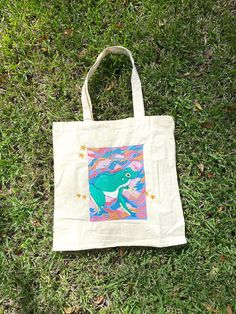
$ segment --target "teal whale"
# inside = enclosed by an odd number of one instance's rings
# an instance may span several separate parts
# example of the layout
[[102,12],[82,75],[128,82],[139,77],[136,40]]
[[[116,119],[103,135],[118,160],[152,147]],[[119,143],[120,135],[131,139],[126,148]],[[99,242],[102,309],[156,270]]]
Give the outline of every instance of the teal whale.
[[123,197],[122,193],[124,189],[129,189],[129,184],[131,180],[137,178],[138,172],[134,171],[130,168],[126,168],[128,169],[118,171],[114,173],[108,172],[103,173],[97,176],[93,182],[90,186],[90,194],[93,201],[98,207],[97,215],[102,215],[103,211],[106,201],[106,195],[117,199],[121,207],[130,215],[132,214],[132,210],[128,208],[124,197]]

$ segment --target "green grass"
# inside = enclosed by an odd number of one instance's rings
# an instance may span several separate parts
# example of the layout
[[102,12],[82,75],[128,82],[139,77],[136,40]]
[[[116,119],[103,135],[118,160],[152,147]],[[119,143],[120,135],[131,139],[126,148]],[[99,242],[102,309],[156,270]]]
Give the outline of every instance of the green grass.
[[[1,147],[1,203],[0,230],[1,240],[0,263],[0,313],[138,313],[177,313],[236,313],[235,294],[235,213],[233,209],[235,197],[235,119],[236,107],[233,82],[236,41],[234,32],[235,22],[233,16],[236,7],[233,1],[200,0],[119,1],[50,1],[18,1],[2,0],[0,6],[0,35]],[[132,51],[142,81],[146,115],[173,115],[176,122],[177,164],[180,188],[184,211],[188,244],[184,246],[163,249],[141,248],[116,248],[78,252],[52,252],[53,192],[52,121],[83,120],[80,93],[85,75],[101,51],[108,45],[124,45]],[[90,92],[94,106],[95,119],[101,120],[126,118],[132,115],[129,60],[124,56],[108,56],[90,82]],[[204,164],[204,173],[200,171]]]

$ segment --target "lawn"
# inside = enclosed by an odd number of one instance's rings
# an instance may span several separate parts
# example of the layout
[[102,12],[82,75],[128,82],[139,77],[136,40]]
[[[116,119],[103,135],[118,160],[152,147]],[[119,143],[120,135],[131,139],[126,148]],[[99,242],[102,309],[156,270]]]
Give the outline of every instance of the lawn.
[[[20,1],[2,0],[0,4],[0,40],[1,142],[0,147],[1,191],[0,232],[1,240],[0,263],[0,313],[30,314],[35,313],[111,313],[142,314],[220,313],[232,314],[236,312],[235,295],[235,210],[235,135],[236,107],[233,81],[236,44],[234,14],[236,9],[234,1],[205,0],[111,1],[57,1]],[[53,192],[52,121],[82,120],[82,110],[80,92],[86,74],[98,55],[105,47],[112,45],[123,45],[132,51],[142,82],[146,115],[173,115],[176,124],[177,162],[178,177],[186,224],[187,245],[162,249],[132,247],[74,252],[52,252]],[[114,55],[106,58],[92,79],[89,86],[96,120],[119,119],[132,116],[130,78],[131,66],[127,57]]]

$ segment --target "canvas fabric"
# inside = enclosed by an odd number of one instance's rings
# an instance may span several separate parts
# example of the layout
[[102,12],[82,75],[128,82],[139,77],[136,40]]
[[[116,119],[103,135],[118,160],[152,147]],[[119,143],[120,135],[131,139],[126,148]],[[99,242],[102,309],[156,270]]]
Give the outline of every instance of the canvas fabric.
[[[99,55],[87,75],[82,90],[83,121],[59,122],[53,122],[54,188],[54,204],[53,251],[67,251],[122,246],[142,246],[161,247],[186,244],[185,225],[178,185],[176,167],[174,128],[174,119],[170,116],[145,116],[141,82],[131,53],[127,48],[120,46],[112,46],[104,49]],[[124,119],[105,121],[94,121],[93,117],[91,100],[88,90],[88,81],[104,57],[109,53],[124,54],[130,58],[132,65],[131,81],[134,116]]]

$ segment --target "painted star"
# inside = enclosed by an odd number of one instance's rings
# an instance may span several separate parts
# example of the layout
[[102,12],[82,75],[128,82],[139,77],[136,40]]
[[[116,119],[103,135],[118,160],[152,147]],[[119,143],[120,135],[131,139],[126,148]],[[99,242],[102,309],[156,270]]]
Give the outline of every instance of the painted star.
[[77,197],[80,198],[81,196],[80,192],[79,194],[78,192]]
[[82,145],[81,148],[81,150],[86,150],[86,146],[84,145]]
[[86,199],[86,195],[84,195],[81,197],[85,200]]
[[145,193],[148,197],[149,193],[149,192],[145,192]]
[[80,152],[79,157],[84,158],[84,154],[82,152],[81,154]]
[[152,194],[150,197],[152,198],[150,199],[155,199],[155,195]]

